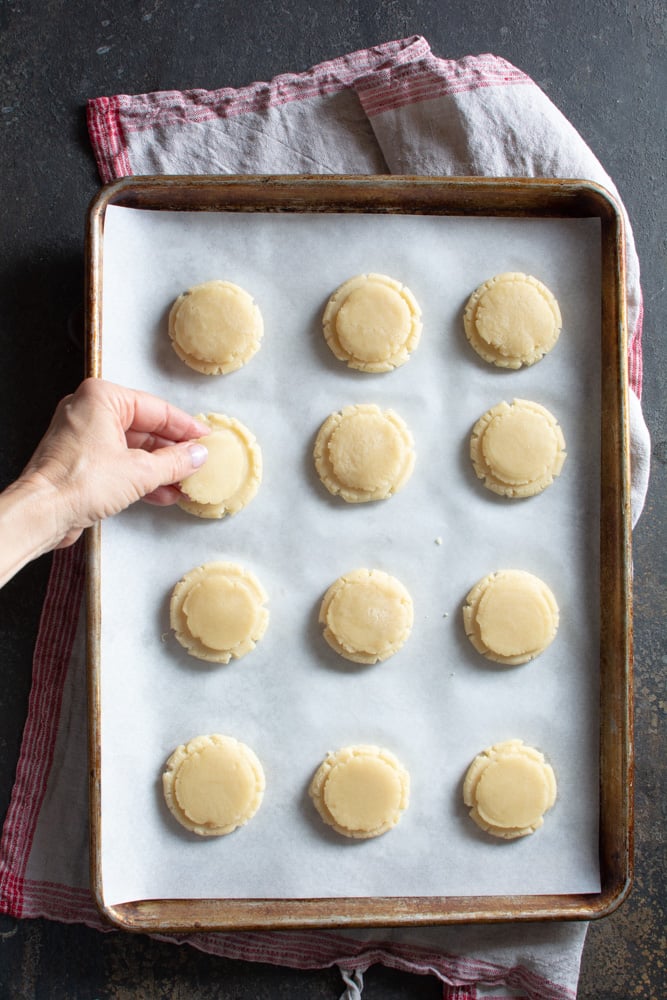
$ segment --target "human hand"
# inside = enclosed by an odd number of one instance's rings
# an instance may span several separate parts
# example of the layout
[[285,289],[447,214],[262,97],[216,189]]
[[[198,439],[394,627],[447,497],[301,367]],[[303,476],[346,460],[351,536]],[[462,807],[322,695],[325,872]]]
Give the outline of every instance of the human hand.
[[210,433],[210,428],[157,397],[98,379],[88,379],[58,405],[50,426],[17,483],[30,488],[34,494],[50,500],[43,512],[52,519],[50,548],[67,546],[73,543],[87,527],[126,508],[140,498],[159,505],[171,505],[181,496],[176,484],[206,460],[206,448],[192,440]]

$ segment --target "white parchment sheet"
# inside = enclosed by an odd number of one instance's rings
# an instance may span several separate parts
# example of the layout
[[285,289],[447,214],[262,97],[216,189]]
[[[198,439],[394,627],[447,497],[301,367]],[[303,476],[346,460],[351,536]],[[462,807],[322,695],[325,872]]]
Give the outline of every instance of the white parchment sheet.
[[[152,212],[110,207],[105,221],[103,292],[103,377],[159,394],[191,413],[217,411],[233,415],[253,429],[264,452],[264,477],[258,496],[238,515],[217,522],[140,504],[102,526],[102,851],[104,895],[109,904],[145,898],[403,896],[599,892],[598,836],[600,232],[597,220],[516,220],[401,216]],[[248,826],[223,838],[198,838],[177,826],[162,801],[161,772],[173,748],[198,734],[230,734],[252,746],[264,765],[267,784],[263,805]],[[418,456],[414,474],[401,493],[387,501],[351,506],[325,492],[310,459],[316,431],[331,411],[362,401],[399,411],[413,432]],[[226,666],[208,665],[188,656],[169,632],[168,605],[172,587],[190,568],[213,559],[235,560],[255,572],[270,595],[270,625],[254,652]],[[353,372],[332,357],[321,335],[321,314],[328,296],[344,279],[373,270],[407,283],[422,307],[424,327],[420,345],[406,365],[388,375]],[[552,410],[562,424],[569,453],[561,476],[542,495],[521,501],[498,498],[476,480],[467,454],[470,429],[488,407],[517,397],[535,400]],[[322,825],[307,796],[308,781],[327,752],[352,743],[374,743],[394,751],[412,778],[411,803],[396,829],[376,840],[348,841]],[[529,369],[509,373],[481,362],[465,340],[460,313],[475,286],[502,271],[532,272],[550,287],[562,306],[563,333],[551,354]],[[462,631],[461,605],[470,587],[484,574],[502,568],[526,569],[545,580],[557,596],[562,621],[554,644],[534,662],[514,669],[495,666],[475,652]],[[492,744],[515,736],[544,751],[558,778],[558,800],[537,834],[508,843],[478,831],[462,804],[462,779],[474,755]],[[237,282],[254,296],[265,318],[263,347],[244,369],[220,378],[198,375],[181,362],[170,347],[166,316],[175,297],[187,287],[217,277]],[[379,568],[398,577],[413,594],[414,631],[402,650],[383,664],[361,668],[338,657],[322,640],[316,616],[326,587],[342,573],[360,567]]]

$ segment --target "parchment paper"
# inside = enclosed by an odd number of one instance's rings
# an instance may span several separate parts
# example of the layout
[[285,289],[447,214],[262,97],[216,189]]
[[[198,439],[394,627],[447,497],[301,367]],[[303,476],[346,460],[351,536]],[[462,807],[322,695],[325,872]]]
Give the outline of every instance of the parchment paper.
[[[104,238],[103,377],[162,395],[189,412],[227,412],[253,429],[264,452],[264,479],[256,499],[236,516],[213,522],[140,504],[104,524],[102,536],[102,857],[105,899],[111,904],[141,898],[530,894],[598,891],[598,630],[600,239],[598,221],[148,212],[114,207],[107,209]],[[224,838],[197,838],[178,827],[162,802],[160,775],[171,750],[195,735],[227,733],[249,744],[263,761],[268,786],[262,808],[246,827]],[[414,433],[418,457],[413,477],[399,495],[380,503],[349,505],[327,494],[314,473],[311,456],[315,433],[330,412],[359,401],[397,409]],[[188,569],[212,559],[236,560],[254,571],[270,594],[270,628],[253,653],[227,666],[207,665],[187,655],[169,632],[168,603],[172,587]],[[389,375],[352,372],[332,357],[321,336],[321,312],[330,293],[346,278],[368,271],[384,272],[408,284],[423,308],[422,342],[408,364]],[[472,425],[492,404],[517,397],[532,399],[548,407],[561,422],[569,450],[563,473],[545,493],[527,500],[504,500],[486,491],[471,470],[467,445]],[[374,841],[350,842],[324,827],[307,798],[307,785],[326,752],[359,741],[391,748],[412,774],[411,804],[396,829]],[[470,291],[496,272],[532,272],[552,289],[562,308],[564,330],[553,352],[530,369],[507,373],[478,360],[462,333],[461,312]],[[524,568],[545,580],[557,596],[562,618],[556,641],[534,663],[515,668],[495,667],[473,650],[463,632],[460,607],[470,587],[483,575],[499,568]],[[461,782],[470,761],[485,747],[514,736],[542,750],[556,771],[559,798],[538,833],[514,842],[500,842],[476,829],[462,803]],[[416,607],[413,634],[400,652],[383,664],[360,668],[337,657],[322,640],[316,617],[324,591],[341,573],[365,565],[395,574],[410,590]],[[266,332],[261,350],[243,370],[220,378],[198,375],[179,361],[168,342],[167,315],[174,298],[190,285],[214,278],[230,279],[250,291],[263,311]]]

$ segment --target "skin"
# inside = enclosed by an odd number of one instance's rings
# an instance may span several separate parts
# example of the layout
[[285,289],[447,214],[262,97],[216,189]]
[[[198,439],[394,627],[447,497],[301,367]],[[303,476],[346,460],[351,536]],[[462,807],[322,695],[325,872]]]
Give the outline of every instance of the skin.
[[33,559],[46,552],[73,544],[86,528],[103,519],[116,514],[140,499],[159,506],[172,505],[181,495],[176,484],[206,460],[206,448],[193,440],[207,435],[210,429],[179,409],[154,396],[97,379],[88,379],[71,395],[61,401],[44,436],[20,477],[0,494],[0,587]]

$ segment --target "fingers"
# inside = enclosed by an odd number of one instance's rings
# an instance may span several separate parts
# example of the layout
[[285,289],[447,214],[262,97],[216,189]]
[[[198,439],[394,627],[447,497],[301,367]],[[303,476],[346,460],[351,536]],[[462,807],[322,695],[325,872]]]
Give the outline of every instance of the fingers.
[[169,485],[163,485],[143,497],[143,501],[151,505],[163,507],[174,505],[183,495],[177,487]]
[[[78,413],[78,430],[82,426],[90,431],[90,439],[109,446],[100,452],[100,463],[114,464],[114,477],[124,480],[124,499],[119,502],[119,510],[127,505],[127,496],[144,497],[150,502],[162,506],[174,503],[181,494],[174,486],[203,464],[209,455],[207,449],[195,440],[210,434],[210,428],[178,408],[149,393],[126,388],[100,379],[86,379],[65,404]],[[122,454],[118,452],[118,433],[122,429],[125,449]]]
[[90,401],[93,405],[104,404],[115,411],[125,431],[132,431],[156,436],[170,442],[188,441],[210,433],[210,428],[183,411],[167,402],[147,392],[127,388],[99,379],[88,378],[81,384],[72,398],[78,398]]
[[183,411],[163,400],[146,393],[129,390],[133,394],[133,411],[131,421],[125,429],[155,435],[165,440],[176,442],[192,440],[210,433],[210,428]]
[[157,434],[153,434],[146,432],[139,432],[131,429],[126,432],[126,440],[128,448],[137,449],[142,449],[146,451],[152,452],[160,448],[167,447],[176,443],[173,439],[167,439]]
[[170,503],[174,499],[167,499],[171,494],[159,492],[159,488],[178,483],[204,463],[209,455],[207,449],[199,443],[180,443],[157,449],[152,452],[137,450],[130,452],[137,469],[139,492],[145,497],[150,497],[152,501],[163,505],[165,500]]

